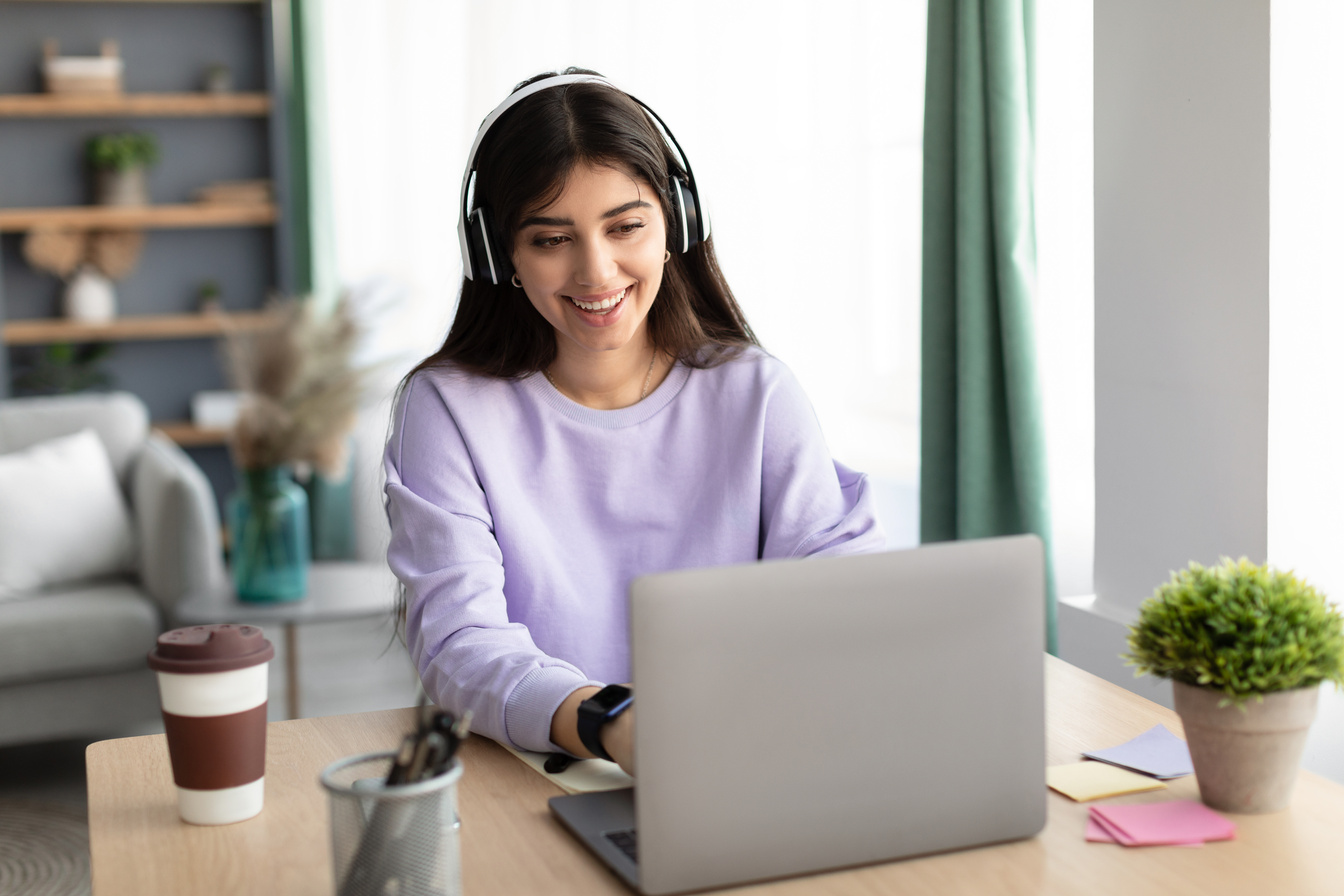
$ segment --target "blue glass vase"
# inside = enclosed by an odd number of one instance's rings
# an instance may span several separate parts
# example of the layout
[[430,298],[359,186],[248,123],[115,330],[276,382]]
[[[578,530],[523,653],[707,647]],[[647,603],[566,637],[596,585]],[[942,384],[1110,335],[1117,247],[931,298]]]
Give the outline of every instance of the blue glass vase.
[[283,467],[240,470],[239,486],[227,500],[227,516],[231,534],[231,569],[236,592],[239,600],[253,602],[277,602],[300,600],[307,593],[307,574],[310,561],[310,540],[307,497],[303,489],[292,480]]

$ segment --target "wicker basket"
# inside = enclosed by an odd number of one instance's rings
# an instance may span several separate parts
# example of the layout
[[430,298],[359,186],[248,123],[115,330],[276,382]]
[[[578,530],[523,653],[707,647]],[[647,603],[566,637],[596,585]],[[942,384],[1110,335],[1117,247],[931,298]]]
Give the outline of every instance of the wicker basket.
[[115,41],[103,41],[101,55],[90,57],[59,57],[57,41],[49,39],[44,44],[43,76],[47,92],[63,94],[118,94],[122,92],[123,62],[118,54],[118,47]]

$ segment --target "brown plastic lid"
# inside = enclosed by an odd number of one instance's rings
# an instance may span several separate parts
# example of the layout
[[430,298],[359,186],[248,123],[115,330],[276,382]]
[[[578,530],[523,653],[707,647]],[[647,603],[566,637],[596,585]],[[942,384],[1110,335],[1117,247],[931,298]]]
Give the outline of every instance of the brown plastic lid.
[[192,626],[166,632],[158,636],[156,648],[148,654],[149,667],[157,671],[188,674],[201,674],[231,671],[251,667],[269,661],[274,655],[273,645],[265,638],[261,629],[252,625],[229,624],[213,624]]

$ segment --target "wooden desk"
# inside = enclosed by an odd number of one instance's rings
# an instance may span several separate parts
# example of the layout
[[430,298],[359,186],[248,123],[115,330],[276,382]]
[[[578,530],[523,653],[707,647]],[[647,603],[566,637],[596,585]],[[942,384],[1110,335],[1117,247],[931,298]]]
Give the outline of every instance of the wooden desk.
[[[272,723],[268,729],[266,808],[256,819],[219,828],[192,827],[178,821],[164,738],[160,735],[98,742],[87,750],[93,893],[97,896],[172,894],[330,894],[327,797],[316,780],[320,769],[338,757],[393,748],[411,725],[411,709]],[[1087,807],[1050,792],[1048,827],[1032,840],[734,889],[733,894],[784,896],[911,894],[1074,894],[1132,896],[1145,893],[1337,895],[1344,890],[1344,787],[1303,771],[1290,810],[1269,816],[1236,816],[1238,840],[1196,848],[1158,847],[1132,849],[1083,841]],[[551,818],[545,800],[560,791],[489,740],[474,738],[463,749],[465,772],[460,789],[464,890],[472,896],[532,894],[620,894],[630,892]],[[1048,761],[1055,765],[1078,760],[1081,749],[1118,744],[1160,722],[1180,734],[1179,720],[1172,712],[1058,660],[1047,657]],[[1185,778],[1166,791],[1119,798],[1105,802],[1141,802],[1198,797],[1194,778]]]

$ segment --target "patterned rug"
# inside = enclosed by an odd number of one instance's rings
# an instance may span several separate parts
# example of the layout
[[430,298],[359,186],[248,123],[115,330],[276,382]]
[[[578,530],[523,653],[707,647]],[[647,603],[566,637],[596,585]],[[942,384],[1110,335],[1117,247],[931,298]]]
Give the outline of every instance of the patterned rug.
[[87,816],[79,810],[50,803],[0,800],[0,896],[87,896],[90,892],[90,867]]

